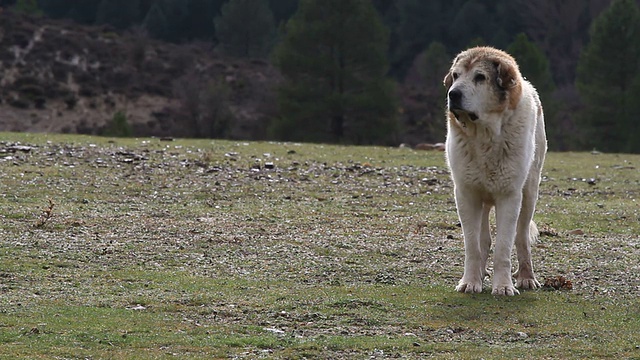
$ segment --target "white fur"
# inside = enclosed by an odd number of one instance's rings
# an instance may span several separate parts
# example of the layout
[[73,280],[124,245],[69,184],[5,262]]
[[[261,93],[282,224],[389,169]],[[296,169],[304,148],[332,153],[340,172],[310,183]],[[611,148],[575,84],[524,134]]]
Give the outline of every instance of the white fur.
[[495,207],[497,229],[493,265],[492,293],[496,295],[509,295],[520,294],[512,282],[511,265],[512,246],[516,245],[519,267],[515,275],[517,288],[534,289],[540,286],[534,275],[531,257],[531,242],[537,238],[538,232],[532,220],[538,195],[538,190],[546,149],[546,138],[541,104],[536,89],[519,75],[515,80],[521,84],[521,96],[514,109],[507,106],[496,112],[498,101],[492,88],[498,86],[489,79],[479,83],[473,82],[474,70],[460,68],[458,78],[453,81],[449,90],[460,89],[464,95],[465,110],[477,114],[478,119],[473,122],[465,112],[457,119],[449,113],[446,153],[454,184],[456,204],[464,235],[465,251],[464,274],[456,288],[458,292],[481,293],[483,279],[488,273],[486,268],[491,242],[489,215],[491,208]]

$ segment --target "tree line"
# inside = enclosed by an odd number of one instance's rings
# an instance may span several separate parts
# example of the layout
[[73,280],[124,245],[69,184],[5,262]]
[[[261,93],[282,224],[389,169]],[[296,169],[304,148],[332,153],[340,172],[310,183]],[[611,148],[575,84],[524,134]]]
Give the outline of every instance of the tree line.
[[639,136],[640,96],[640,12],[637,0],[541,0],[533,2],[521,0],[156,0],[0,0],[0,6],[12,6],[19,11],[42,14],[54,18],[69,18],[81,23],[107,25],[119,29],[140,28],[152,37],[171,42],[210,41],[229,56],[266,59],[279,68],[285,80],[278,90],[278,115],[270,123],[269,134],[273,139],[361,144],[390,144],[398,141],[400,132],[419,139],[443,140],[444,135],[443,105],[444,93],[441,80],[455,54],[467,47],[485,44],[505,49],[517,59],[523,73],[537,88],[543,100],[551,148],[558,150],[591,150],[627,152],[640,152]]

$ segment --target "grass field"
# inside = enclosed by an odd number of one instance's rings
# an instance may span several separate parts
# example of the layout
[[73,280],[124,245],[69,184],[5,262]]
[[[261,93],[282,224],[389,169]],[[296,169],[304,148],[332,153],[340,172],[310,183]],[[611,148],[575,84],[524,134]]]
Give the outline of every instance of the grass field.
[[574,285],[571,290],[540,289],[509,298],[492,297],[487,279],[484,293],[470,296],[453,291],[462,272],[463,246],[450,181],[442,153],[390,148],[198,140],[116,139],[77,136],[0,133],[0,359],[24,359],[377,359],[620,358],[640,358],[640,155],[549,153],[535,221],[544,232],[532,251],[539,281],[563,276]]

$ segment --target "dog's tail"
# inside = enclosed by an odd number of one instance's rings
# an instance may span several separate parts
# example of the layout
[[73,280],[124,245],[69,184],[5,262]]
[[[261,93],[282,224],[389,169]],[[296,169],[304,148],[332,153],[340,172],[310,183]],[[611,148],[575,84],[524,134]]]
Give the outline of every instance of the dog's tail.
[[531,221],[530,223],[530,227],[529,240],[530,244],[535,244],[537,241],[539,237],[539,231],[534,221]]

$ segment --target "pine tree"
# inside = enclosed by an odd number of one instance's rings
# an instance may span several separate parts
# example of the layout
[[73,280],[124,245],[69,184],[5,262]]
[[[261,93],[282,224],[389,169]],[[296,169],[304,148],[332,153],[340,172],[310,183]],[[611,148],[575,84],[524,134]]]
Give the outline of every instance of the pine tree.
[[149,33],[153,37],[167,41],[177,42],[186,36],[185,25],[188,14],[188,3],[183,0],[157,0],[150,8],[145,17],[143,23],[144,27]]
[[579,117],[579,122],[584,130],[584,145],[604,151],[625,152],[632,150],[640,136],[637,125],[636,106],[640,93],[637,86],[640,69],[640,10],[635,0],[614,0],[609,7],[596,18],[590,31],[590,41],[581,54],[577,71],[577,87],[585,107]]
[[637,100],[640,99],[640,70],[634,78],[627,96],[627,103],[630,104],[629,115],[630,121],[627,122],[628,128],[624,130],[628,133],[626,144],[626,148],[623,150],[633,153],[640,153],[640,141],[638,141],[638,137],[640,137],[640,120],[640,101]]
[[99,24],[109,24],[119,29],[126,29],[137,21],[139,20],[140,0],[102,0],[97,8],[96,21]]
[[219,12],[225,0],[191,0],[187,2],[188,8],[187,18],[185,20],[185,38],[192,39],[213,40],[215,37],[215,29],[214,22],[212,21]]
[[61,18],[66,17],[76,1],[72,0],[39,0],[38,3],[40,7],[46,16],[53,18]]
[[66,16],[80,23],[87,24],[96,24],[96,16],[97,16],[99,7],[102,1],[98,0],[83,0],[81,1],[75,1],[73,5],[68,8],[68,12]]
[[103,130],[102,135],[106,136],[117,137],[132,137],[133,133],[132,129],[128,121],[126,113],[123,111],[117,111],[113,116],[111,120],[107,124],[105,129]]
[[408,71],[401,89],[403,112],[402,110],[403,140],[414,144],[426,141],[431,142],[444,142],[446,131],[446,123],[444,115],[444,110],[446,95],[446,90],[443,85],[443,79],[450,66],[452,58],[443,44],[438,42],[432,42],[429,47],[417,56]]
[[216,36],[221,45],[222,49],[227,53],[235,56],[244,57],[262,57],[267,55],[272,45],[275,34],[275,20],[266,0],[231,0],[221,7],[221,15],[215,18]]
[[34,15],[38,16],[43,14],[40,8],[39,8],[37,0],[18,0],[14,6],[14,11],[25,14]]
[[521,72],[526,79],[529,80],[536,89],[543,105],[547,136],[551,145],[561,144],[565,141],[556,117],[558,111],[559,105],[553,98],[553,94],[555,87],[549,61],[543,51],[523,33],[519,33],[511,44],[507,48],[507,52],[511,54],[517,61]]
[[516,36],[514,41],[507,47],[507,52],[513,56],[518,63],[521,72],[536,88],[542,98],[550,97],[551,93],[554,91],[555,87],[548,59],[542,51],[536,44],[529,40],[526,34],[521,33]]
[[398,43],[393,53],[393,58],[394,66],[399,74],[403,76],[419,53],[428,47],[431,42],[442,39],[441,34],[447,26],[447,21],[450,21],[451,16],[447,13],[446,8],[442,1],[435,0],[397,0],[398,24],[396,28]]
[[269,4],[275,18],[276,24],[280,24],[282,22],[286,22],[295,12],[298,6],[299,0],[269,0]]
[[435,142],[444,141],[446,133],[446,121],[444,121],[444,107],[446,96],[446,90],[442,84],[442,80],[449,69],[451,62],[451,57],[442,43],[436,42],[432,42],[426,50],[418,57],[421,61],[419,70],[424,83],[426,96],[424,113],[421,124],[425,133],[430,140]]
[[164,10],[158,1],[151,6],[143,22],[143,26],[150,36],[159,39],[164,39],[167,35],[169,31],[168,28],[167,19]]
[[388,68],[386,53],[388,42],[388,33],[371,2],[366,0],[302,0],[296,13],[287,24],[283,41],[274,51],[274,60],[287,80],[279,89],[280,118],[272,124],[271,130],[274,135],[284,140],[323,142],[339,142],[360,144],[390,142],[396,128],[396,114],[395,85],[385,77]]

